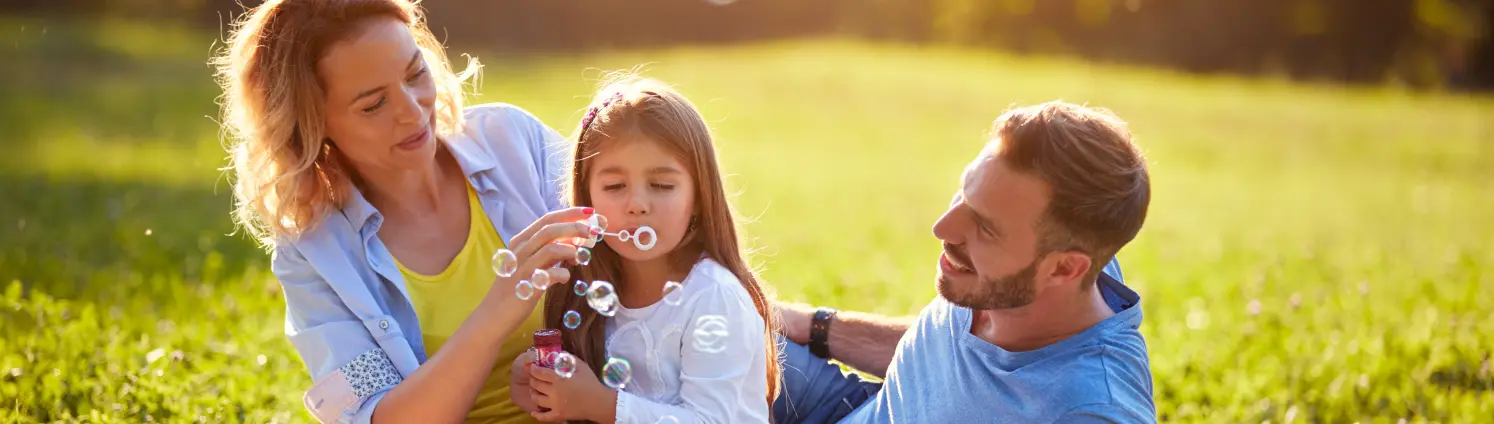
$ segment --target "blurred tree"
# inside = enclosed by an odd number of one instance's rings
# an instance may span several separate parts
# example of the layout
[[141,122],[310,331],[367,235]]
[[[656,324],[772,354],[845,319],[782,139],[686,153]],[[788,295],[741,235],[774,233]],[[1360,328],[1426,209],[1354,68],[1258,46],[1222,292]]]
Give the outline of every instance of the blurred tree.
[[1494,91],[1494,1],[1488,1],[1480,5],[1483,16],[1479,28],[1479,36],[1475,42],[1463,67],[1453,72],[1452,79],[1454,84],[1467,89]]
[[[731,43],[765,39],[835,34],[904,42],[978,45],[1018,52],[1076,55],[1099,60],[1141,63],[1198,72],[1271,73],[1301,78],[1375,84],[1393,80],[1420,87],[1455,85],[1472,88],[1494,87],[1494,47],[1489,28],[1494,22],[1494,0],[770,0],[503,0],[441,0],[423,2],[435,31],[449,43],[469,49],[519,51],[587,50],[680,44]],[[237,14],[263,0],[258,0],[173,0],[10,0],[0,3],[0,13],[109,16],[159,20],[221,30]]]

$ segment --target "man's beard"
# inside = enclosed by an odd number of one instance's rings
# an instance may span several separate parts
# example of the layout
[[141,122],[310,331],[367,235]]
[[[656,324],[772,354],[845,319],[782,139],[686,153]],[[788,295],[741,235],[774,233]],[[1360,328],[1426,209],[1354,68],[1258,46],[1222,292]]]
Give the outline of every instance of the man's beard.
[[937,287],[939,293],[953,304],[972,309],[983,310],[1009,309],[1025,306],[1034,301],[1036,295],[1035,278],[1037,259],[1024,268],[1009,275],[993,279],[979,279],[973,287],[956,287],[953,282],[945,278],[940,278]]

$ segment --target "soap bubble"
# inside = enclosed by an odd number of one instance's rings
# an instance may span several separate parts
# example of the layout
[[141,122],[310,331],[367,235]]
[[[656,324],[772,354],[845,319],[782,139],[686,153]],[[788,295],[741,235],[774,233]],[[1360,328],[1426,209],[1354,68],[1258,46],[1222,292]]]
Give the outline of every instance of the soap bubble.
[[615,389],[622,389],[631,379],[631,368],[630,364],[626,359],[616,358],[609,358],[602,370],[603,374],[602,378],[605,385],[610,388]]
[[726,6],[732,4],[737,0],[707,0],[707,2],[713,5],[718,6]]
[[588,289],[588,285],[583,281],[578,281],[574,282],[573,292],[578,296],[584,296]]
[[590,288],[586,291],[586,295],[589,301],[612,296],[615,296],[615,287],[607,281],[597,280],[592,282]]
[[582,318],[578,312],[572,310],[566,312],[563,317],[563,323],[566,328],[571,329],[577,329],[581,323]]
[[721,353],[727,349],[727,338],[729,334],[726,318],[720,315],[704,315],[697,318],[694,331],[692,345],[696,350],[706,353]]
[[575,254],[575,260],[578,265],[584,266],[588,265],[592,257],[592,253],[589,248],[582,247],[578,247]]
[[678,419],[671,415],[665,415],[658,420],[655,424],[679,424],[680,422]]
[[550,275],[548,271],[543,269],[536,269],[529,280],[535,288],[542,291],[547,289],[550,284]]
[[671,306],[677,306],[681,304],[683,300],[683,287],[679,282],[668,281],[664,287],[663,292],[663,299],[665,303]]
[[[593,214],[588,220],[588,225],[593,233],[598,233],[605,232],[606,226],[600,222],[600,216]],[[600,240],[600,235],[598,235],[598,240]]]
[[516,284],[515,291],[517,297],[521,300],[529,300],[534,294],[535,288],[528,280],[521,280]]
[[570,378],[576,369],[577,361],[574,356],[566,352],[559,352],[554,357],[553,369],[560,378]]
[[589,305],[600,313],[605,316],[613,316],[616,312],[618,308],[618,299],[613,286],[609,282],[597,280],[592,282],[591,286],[586,292],[587,301]]
[[606,315],[604,317],[613,317],[613,315],[617,315],[617,300],[617,296],[613,296],[610,300],[601,304],[601,309],[595,309],[598,314]]
[[518,260],[516,256],[512,251],[505,249],[500,249],[492,256],[492,268],[497,275],[505,278],[510,277],[518,270]]

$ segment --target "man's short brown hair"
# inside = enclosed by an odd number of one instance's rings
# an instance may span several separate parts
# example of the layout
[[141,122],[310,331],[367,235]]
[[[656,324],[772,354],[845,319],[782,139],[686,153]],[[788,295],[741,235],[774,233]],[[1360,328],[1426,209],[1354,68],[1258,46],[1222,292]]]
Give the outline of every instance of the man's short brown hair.
[[1084,281],[1089,284],[1122,247],[1135,238],[1144,223],[1150,197],[1148,168],[1143,154],[1135,144],[1125,122],[1109,111],[1056,101],[1009,110],[996,119],[993,128],[996,157],[1017,172],[1036,176],[1049,186],[1051,198],[1036,228],[1040,255],[1056,251],[1075,250],[1087,254],[1092,260],[1092,268]]

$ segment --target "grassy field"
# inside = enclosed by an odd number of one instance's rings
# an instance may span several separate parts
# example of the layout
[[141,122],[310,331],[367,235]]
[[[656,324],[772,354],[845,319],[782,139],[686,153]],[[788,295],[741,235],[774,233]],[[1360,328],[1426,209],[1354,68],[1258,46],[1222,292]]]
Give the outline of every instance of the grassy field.
[[[723,159],[765,276],[784,299],[892,314],[913,314],[934,295],[932,277],[939,248],[929,229],[956,188],[961,167],[979,150],[991,120],[1010,105],[1060,99],[1110,108],[1128,121],[1153,164],[1154,199],[1145,229],[1120,256],[1129,283],[1142,295],[1160,418],[1168,422],[1477,422],[1494,417],[1494,294],[1494,211],[1494,100],[1199,76],[953,49],[916,48],[833,41],[803,41],[722,48],[691,48],[547,57],[476,54],[488,66],[476,100],[520,104],[563,132],[570,132],[600,70],[649,64],[648,74],[674,83],[702,107],[716,130]],[[215,88],[204,63],[213,36],[125,23],[81,25],[0,19],[0,43],[10,63],[0,73],[0,188],[0,422],[309,421],[298,400],[310,381],[282,333],[283,305],[261,249],[231,232],[229,191],[216,123]]]

